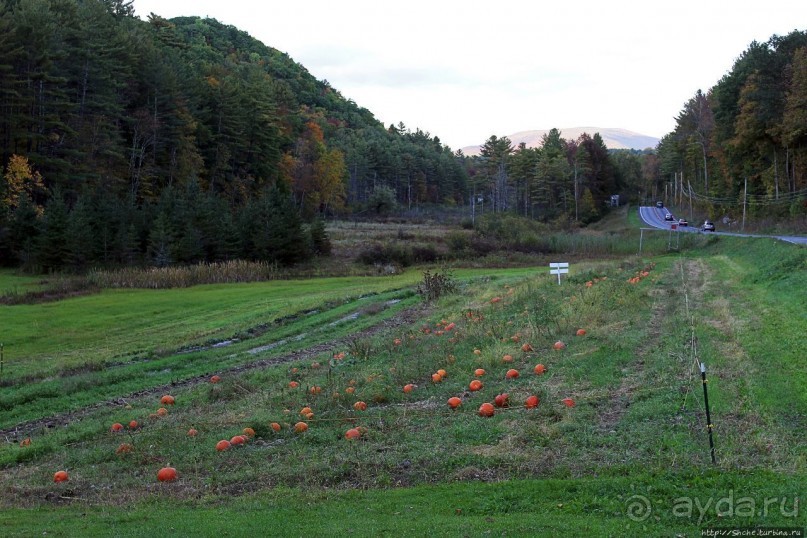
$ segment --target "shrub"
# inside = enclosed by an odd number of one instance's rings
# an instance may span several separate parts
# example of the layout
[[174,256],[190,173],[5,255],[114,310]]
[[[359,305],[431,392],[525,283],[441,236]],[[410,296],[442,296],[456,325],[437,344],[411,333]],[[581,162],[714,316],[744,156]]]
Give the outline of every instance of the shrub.
[[417,292],[427,301],[432,301],[437,299],[443,295],[457,292],[457,283],[450,271],[446,269],[432,273],[428,270],[423,273],[423,281],[418,285]]

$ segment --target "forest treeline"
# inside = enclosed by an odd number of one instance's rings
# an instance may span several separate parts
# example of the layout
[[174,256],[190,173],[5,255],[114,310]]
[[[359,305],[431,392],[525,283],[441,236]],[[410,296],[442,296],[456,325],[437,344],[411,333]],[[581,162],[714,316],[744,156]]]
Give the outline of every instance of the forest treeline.
[[0,0],[0,264],[44,271],[81,270],[91,266],[156,265],[247,259],[289,264],[329,250],[322,219],[335,215],[371,216],[394,209],[415,210],[425,206],[462,206],[466,216],[502,211],[563,225],[592,222],[604,214],[614,193],[625,202],[693,194],[711,212],[738,201],[747,178],[749,199],[760,207],[794,215],[804,211],[807,126],[807,38],[799,32],[761,44],[753,43],[715,88],[695,95],[678,117],[675,131],[665,137],[656,151],[608,151],[597,132],[567,141],[557,129],[546,134],[541,148],[514,147],[506,137],[490,136],[478,156],[469,157],[443,144],[438,137],[400,123],[388,126],[285,54],[263,44],[238,29],[210,19],[185,17],[168,20],[153,14],[144,21],[135,16],[131,0]]
[[785,36],[773,36],[766,43],[752,42],[715,86],[706,91],[698,90],[678,114],[674,131],[663,137],[657,149],[658,167],[657,181],[652,186],[654,194],[687,203],[690,195],[706,214],[738,216],[745,200],[749,214],[754,216],[803,217],[807,212],[807,32],[795,31]]

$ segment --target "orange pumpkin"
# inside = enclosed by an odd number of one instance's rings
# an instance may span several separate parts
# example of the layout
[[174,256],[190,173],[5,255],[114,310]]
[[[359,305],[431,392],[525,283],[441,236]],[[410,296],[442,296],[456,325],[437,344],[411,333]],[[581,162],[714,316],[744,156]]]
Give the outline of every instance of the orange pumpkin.
[[176,469],[172,467],[164,467],[158,471],[157,476],[158,481],[163,482],[173,481],[177,479],[178,475]]
[[198,433],[198,431],[194,428],[190,428],[187,433],[187,435],[191,437],[195,437]]
[[243,434],[247,436],[249,438],[254,437],[256,434],[253,428],[249,427],[245,427],[243,430]]
[[310,413],[312,413],[312,409],[310,407],[306,406],[301,409],[299,413],[301,416],[305,416]]
[[24,439],[19,443],[20,448],[21,447],[26,447],[31,445],[31,438],[29,437]]
[[442,377],[439,373],[435,373],[431,375],[431,379],[433,383],[438,383],[442,382]]
[[447,377],[447,373],[446,370],[442,369],[440,369],[435,373],[438,373],[442,378],[446,378]]
[[54,482],[58,483],[68,481],[69,479],[68,473],[65,471],[57,471],[54,475],[54,479],[53,477]]
[[367,408],[367,404],[362,401],[358,401],[353,404],[353,408],[358,411],[365,411]]
[[531,409],[537,407],[539,403],[539,398],[534,395],[530,395],[525,401],[525,407],[529,409]]
[[312,386],[309,391],[312,395],[318,395],[320,394],[322,390],[321,387],[317,386]]
[[415,387],[413,384],[406,384],[403,388],[403,392],[408,394],[412,392],[414,392],[413,391]]
[[393,344],[397,346],[401,345],[402,341],[400,338],[396,338],[395,340],[394,338]]
[[294,427],[294,431],[297,433],[302,433],[306,431],[307,431],[308,427],[307,423],[301,421],[301,422],[296,423]]
[[213,384],[219,383],[221,379],[220,376],[216,375],[214,375],[210,378],[210,382]]
[[502,358],[502,362],[506,363],[510,363],[513,362],[513,358],[512,355],[508,354],[505,354]]
[[299,387],[299,383],[296,381],[290,381],[288,385],[290,388],[295,389]]
[[478,414],[483,417],[490,417],[494,416],[495,412],[494,406],[490,403],[485,402],[481,405],[479,409]]
[[533,347],[528,343],[526,343],[522,345],[521,350],[524,352],[529,352],[534,351]]
[[546,371],[546,367],[542,364],[538,363],[534,368],[534,373],[537,375],[543,375]]
[[349,440],[354,440],[360,438],[361,434],[360,430],[357,428],[354,428],[347,430],[345,434],[345,438]]
[[576,335],[579,336],[585,336],[586,334],[586,330],[581,328],[576,331]]
[[221,440],[215,445],[216,450],[220,452],[228,450],[231,446],[231,445],[230,441],[226,440]]
[[509,379],[514,379],[519,377],[519,373],[518,370],[514,369],[509,369],[506,373],[506,378]]
[[557,341],[553,346],[553,349],[556,350],[562,350],[566,348],[566,347],[565,343],[561,341]]
[[119,423],[114,423],[111,427],[111,431],[114,432],[119,432],[123,430],[123,425]]
[[567,397],[562,400],[562,402],[565,406],[570,407],[570,408],[575,406],[575,401],[571,398]]
[[350,386],[346,388],[345,391],[348,394],[353,394],[355,391],[355,387]]
[[135,420],[131,420],[129,423],[129,428],[132,429],[136,429],[138,426],[138,422]]
[[479,380],[474,379],[476,380],[472,380],[469,384],[469,389],[472,391],[477,391],[482,389],[483,387],[483,383]]
[[169,395],[164,395],[163,397],[162,395],[160,402],[164,405],[174,405],[175,403],[175,399],[173,396]]
[[448,399],[448,404],[450,408],[455,409],[460,406],[462,402],[460,398],[456,397],[452,397]]
[[161,417],[166,416],[168,412],[167,413],[167,409],[163,407],[162,407],[158,409],[156,414]]
[[280,424],[276,422],[272,422],[270,425],[273,431],[278,432],[281,430],[281,426]]
[[480,377],[485,375],[486,371],[484,369],[480,368],[479,368],[475,370],[474,374],[476,377]]
[[504,393],[497,395],[494,399],[494,403],[496,407],[501,407],[501,408],[509,406],[509,394]]
[[246,438],[242,435],[235,435],[229,441],[231,445],[236,446],[245,444],[246,440]]

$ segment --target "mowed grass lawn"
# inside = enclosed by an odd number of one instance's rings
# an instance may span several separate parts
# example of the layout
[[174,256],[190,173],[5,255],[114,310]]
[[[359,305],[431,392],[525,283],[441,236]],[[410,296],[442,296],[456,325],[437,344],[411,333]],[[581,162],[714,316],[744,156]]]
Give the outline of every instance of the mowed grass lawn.
[[[28,446],[6,443],[0,451],[0,530],[6,535],[166,536],[203,535],[324,535],[553,536],[700,536],[701,527],[767,525],[805,527],[805,515],[796,501],[805,497],[804,388],[804,327],[805,253],[797,247],[720,238],[700,250],[648,259],[629,258],[581,266],[561,287],[547,276],[545,268],[468,279],[457,294],[442,298],[415,324],[346,343],[338,359],[333,352],[260,370],[224,374],[220,383],[185,387],[173,392],[177,403],[161,418],[150,416],[160,404],[157,394],[128,400],[129,406],[101,408],[65,428],[36,432]],[[710,463],[702,394],[696,359],[707,363],[718,462]],[[244,446],[217,453],[215,444],[248,428],[256,433]],[[506,392],[511,404],[487,419],[477,415],[480,405]],[[157,483],[156,471],[169,464],[181,475],[175,483]],[[138,420],[138,427],[119,434],[110,432],[111,423]],[[68,483],[53,484],[53,473],[62,468],[71,473]],[[484,369],[480,391],[468,390],[478,368]],[[523,407],[527,395],[540,396],[535,410]],[[360,427],[359,440],[345,440],[346,429]],[[452,395],[463,401],[454,411],[445,404]],[[309,429],[295,434],[294,424],[305,419]],[[535,374],[536,362],[546,365],[546,373]],[[552,349],[557,339],[566,342],[565,350]],[[517,378],[504,375],[511,367],[521,372]],[[432,375],[442,368],[447,376],[435,381]],[[299,414],[310,406],[310,418]]]

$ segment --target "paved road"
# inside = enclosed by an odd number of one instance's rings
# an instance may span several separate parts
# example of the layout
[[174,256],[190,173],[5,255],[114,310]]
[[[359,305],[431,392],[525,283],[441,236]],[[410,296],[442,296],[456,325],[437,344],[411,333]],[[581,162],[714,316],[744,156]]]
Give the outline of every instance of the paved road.
[[[666,221],[664,217],[668,211],[666,208],[660,208],[653,206],[639,206],[639,213],[642,220],[648,225],[658,229],[669,230],[672,224],[677,224],[679,218],[673,214],[673,221]],[[807,245],[807,237],[803,236],[779,236],[752,234],[746,234],[726,232],[701,232],[699,227],[701,223],[690,223],[690,226],[678,226],[677,229],[682,232],[693,233],[703,233],[719,235],[743,237],[761,237],[774,238],[793,243]],[[716,227],[719,227],[719,223],[716,223]]]

